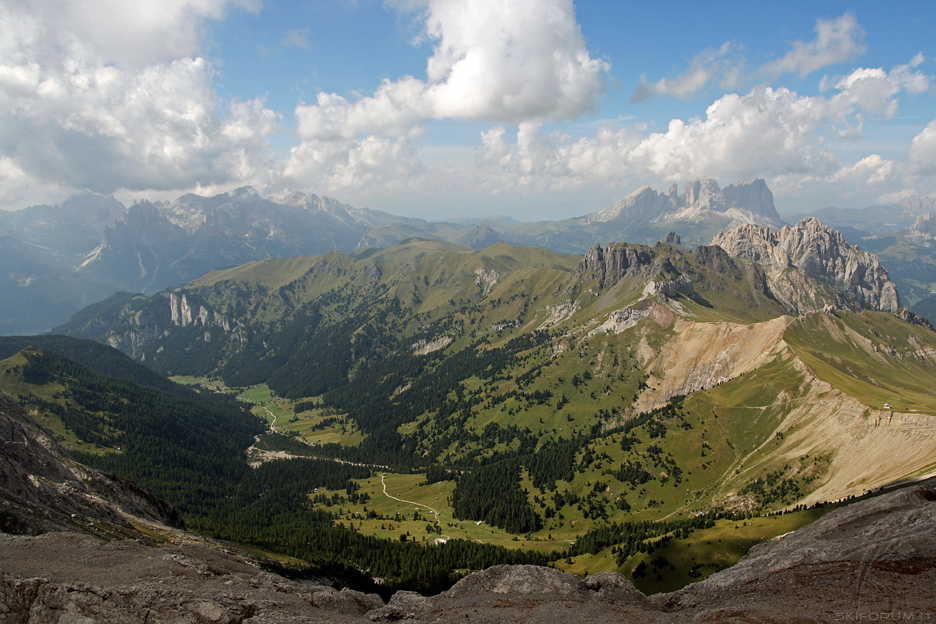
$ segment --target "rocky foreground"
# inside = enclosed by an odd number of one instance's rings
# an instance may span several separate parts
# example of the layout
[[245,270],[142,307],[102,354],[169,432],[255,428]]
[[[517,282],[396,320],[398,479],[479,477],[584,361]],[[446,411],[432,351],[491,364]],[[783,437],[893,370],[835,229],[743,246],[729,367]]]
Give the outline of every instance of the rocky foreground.
[[39,536],[0,535],[0,622],[221,622],[228,623],[371,622],[540,622],[546,624],[576,622],[693,622],[930,621],[936,617],[936,488],[920,484],[834,511],[809,527],[758,546],[733,567],[677,592],[646,597],[619,573],[599,573],[583,579],[548,568],[529,566],[498,566],[465,577],[445,593],[431,597],[399,591],[386,605],[378,596],[290,580],[266,572],[217,547],[201,544],[148,546],[140,540],[107,540],[74,533],[49,533]]
[[599,573],[583,579],[546,567],[499,566],[467,576],[445,593],[431,597],[399,591],[386,603],[378,596],[345,589],[340,591],[319,582],[289,580],[262,570],[239,553],[185,532],[173,510],[144,490],[72,462],[53,439],[10,399],[0,394],[0,532],[0,623],[185,622],[253,623],[346,622],[539,622],[544,624],[578,622],[675,622],[936,621],[936,491],[929,482],[909,487],[834,511],[809,527],[753,548],[737,565],[676,592],[646,597],[619,573]]

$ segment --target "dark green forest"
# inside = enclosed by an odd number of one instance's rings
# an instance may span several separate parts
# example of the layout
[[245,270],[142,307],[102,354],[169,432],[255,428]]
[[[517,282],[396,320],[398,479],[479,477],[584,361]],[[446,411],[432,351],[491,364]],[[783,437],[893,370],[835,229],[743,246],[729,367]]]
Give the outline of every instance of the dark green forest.
[[[432,593],[444,590],[467,572],[503,563],[543,564],[610,547],[620,563],[637,552],[652,552],[654,543],[710,525],[719,514],[663,523],[639,522],[612,523],[601,478],[585,496],[556,490],[557,481],[570,481],[602,458],[593,453],[590,443],[617,433],[629,459],[604,471],[604,477],[637,487],[651,478],[651,472],[662,467],[678,485],[681,467],[655,443],[638,454],[636,433],[651,441],[665,439],[669,427],[688,426],[681,414],[682,396],[663,407],[607,429],[598,423],[570,438],[542,440],[527,429],[490,423],[478,433],[454,425],[433,444],[455,443],[475,446],[448,464],[426,463],[416,451],[415,437],[398,434],[397,426],[431,410],[441,422],[460,424],[479,396],[462,391],[460,381],[466,370],[482,379],[495,379],[546,336],[533,333],[494,349],[480,343],[450,358],[391,356],[358,374],[351,382],[324,392],[321,405],[345,408],[370,434],[360,447],[310,446],[286,435],[261,435],[258,447],[286,451],[297,457],[265,462],[254,468],[248,467],[245,451],[267,427],[242,404],[226,394],[197,392],[172,385],[170,393],[160,388],[169,382],[107,347],[54,337],[34,341],[51,351],[27,348],[19,378],[37,392],[21,392],[15,397],[22,405],[56,415],[75,436],[111,450],[103,453],[74,452],[74,459],[152,489],[180,509],[189,528],[205,535],[290,556],[305,562],[307,568],[280,572],[329,576],[341,583],[387,595],[400,588]],[[439,544],[365,536],[339,520],[341,504],[367,504],[355,481],[373,476],[372,468],[337,462],[333,458],[424,473],[427,481],[456,480],[451,502],[455,518],[483,521],[517,535],[538,531],[566,505],[578,506],[584,516],[602,520],[602,525],[579,536],[572,549],[547,553],[525,551],[458,539]],[[768,479],[751,487],[759,497],[786,495],[782,481]],[[525,471],[534,487],[553,494],[534,505],[520,483]],[[410,391],[388,398],[403,379],[415,379]],[[19,338],[2,342],[7,351],[31,341]],[[553,401],[549,392],[529,396],[530,401]],[[52,383],[62,388],[51,397],[41,390]],[[339,494],[310,496],[319,487]],[[616,510],[628,510],[627,500],[620,498]],[[81,363],[50,349],[82,359]],[[431,368],[435,376],[417,374]]]
[[[120,451],[101,454],[73,452],[74,458],[90,466],[139,483],[171,502],[182,512],[188,527],[211,537],[247,544],[301,559],[310,566],[306,573],[330,576],[355,586],[387,594],[402,588],[434,593],[446,589],[459,577],[459,573],[501,563],[547,564],[548,556],[455,539],[438,546],[373,538],[336,523],[332,514],[314,509],[308,494],[316,488],[343,489],[352,501],[358,488],[353,480],[371,477],[371,470],[322,459],[292,459],[267,462],[252,470],[246,463],[245,450],[265,427],[240,404],[218,395],[184,397],[97,373],[69,359],[50,352],[26,350],[27,365],[20,372],[21,380],[38,387],[54,382],[66,388],[55,402],[25,392],[15,397],[22,405],[46,410],[60,416],[65,426],[81,437]],[[370,577],[383,578],[381,587],[371,586]]]

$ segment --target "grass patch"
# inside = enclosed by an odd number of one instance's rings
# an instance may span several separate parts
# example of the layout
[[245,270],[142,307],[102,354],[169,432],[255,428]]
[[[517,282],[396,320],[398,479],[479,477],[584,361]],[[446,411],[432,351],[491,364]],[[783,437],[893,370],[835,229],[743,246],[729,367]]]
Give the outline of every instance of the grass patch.
[[894,411],[936,414],[936,395],[931,391],[936,385],[936,375],[931,357],[921,357],[919,353],[936,350],[936,334],[924,327],[903,322],[890,314],[876,312],[844,313],[835,316],[815,314],[799,319],[791,324],[784,334],[784,338],[813,373],[839,390],[876,409],[883,409],[886,402]]

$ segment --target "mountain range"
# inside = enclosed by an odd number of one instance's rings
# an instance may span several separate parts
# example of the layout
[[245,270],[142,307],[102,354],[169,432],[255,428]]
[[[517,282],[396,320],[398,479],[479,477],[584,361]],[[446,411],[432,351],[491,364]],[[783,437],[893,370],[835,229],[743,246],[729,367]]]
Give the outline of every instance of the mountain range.
[[[581,256],[498,243],[482,250],[431,239],[412,239],[386,249],[260,261],[209,273],[188,284],[151,295],[117,296],[79,315],[56,331],[105,343],[164,374],[221,377],[228,386],[268,385],[278,396],[316,406],[296,423],[303,431],[332,415],[359,434],[356,444],[321,447],[321,452],[350,461],[420,470],[433,463],[453,469],[494,451],[499,438],[529,439],[535,448],[550,441],[606,454],[611,438],[600,433],[678,400],[678,421],[687,425],[668,434],[688,445],[706,445],[700,456],[681,457],[671,469],[699,480],[717,456],[719,468],[693,488],[706,493],[694,500],[664,489],[627,495],[629,509],[672,511],[694,505],[726,504],[751,481],[776,473],[799,484],[786,503],[840,498],[927,469],[931,443],[928,414],[935,408],[927,384],[936,382],[936,336],[925,321],[901,309],[896,289],[874,255],[849,245],[839,233],[809,218],[778,230],[747,224],[716,236],[715,245],[686,249],[674,233],[652,246],[627,243],[594,246]],[[713,410],[727,434],[718,444],[699,436]],[[897,452],[918,459],[870,464],[853,461],[870,453]],[[755,431],[745,425],[749,400],[772,415]],[[560,475],[578,488],[596,476],[585,462],[582,483],[568,467]],[[791,465],[781,457],[821,455],[823,462]],[[612,488],[599,505],[623,504],[623,497]],[[855,439],[835,433],[857,427],[866,433]],[[868,428],[868,420],[901,423],[896,427]],[[532,482],[546,496],[552,477]],[[732,441],[737,435],[747,439],[742,455]]]
[[[60,206],[36,206],[16,212],[0,213],[0,334],[35,333],[58,325],[73,313],[116,292],[151,293],[190,281],[210,271],[266,258],[318,255],[333,250],[349,253],[372,247],[386,247],[412,237],[434,238],[481,249],[502,241],[521,246],[537,246],[563,253],[583,253],[593,246],[616,240],[650,244],[674,230],[688,247],[709,244],[715,234],[744,223],[779,228],[784,224],[774,207],[773,197],[763,180],[737,182],[723,189],[708,179],[688,182],[679,194],[675,185],[664,194],[645,187],[605,209],[573,219],[527,223],[490,219],[469,223],[430,222],[349,206],[328,198],[300,193],[264,198],[248,187],[212,197],[185,195],[172,202],[140,202],[127,208],[112,198],[88,194],[72,198]],[[904,213],[918,216],[929,204],[918,198],[897,211],[886,208],[860,211],[824,210],[820,214],[840,224],[852,244],[861,244],[867,222]],[[917,278],[910,276],[909,281],[898,280],[898,287],[911,307],[929,294],[908,285]],[[880,247],[886,266],[892,261],[885,247]]]
[[[707,220],[713,212],[742,223],[715,233],[711,243],[687,247],[673,230],[654,243],[594,243],[574,255],[499,241],[480,249],[436,237],[410,237],[387,247],[252,259],[149,294],[121,292],[76,313],[54,336],[0,338],[0,388],[48,430],[43,434],[10,402],[13,455],[1,472],[9,491],[0,519],[15,532],[81,530],[161,542],[189,540],[167,525],[177,509],[189,531],[249,547],[271,566],[390,596],[397,588],[447,594],[430,599],[397,592],[386,606],[371,596],[314,589],[310,605],[337,604],[371,620],[430,618],[443,603],[487,609],[491,587],[504,587],[525,605],[531,584],[566,589],[576,604],[602,618],[640,607],[648,620],[723,608],[713,595],[729,589],[751,614],[767,612],[741,586],[781,587],[797,548],[782,542],[766,555],[752,546],[815,521],[830,509],[884,487],[933,475],[936,446],[936,334],[928,322],[907,310],[880,259],[812,216],[779,228],[737,219],[739,196],[768,206],[769,191],[753,183],[721,189],[705,182],[663,195],[645,189],[592,224],[634,222],[641,209]],[[119,248],[116,224],[102,227],[103,245],[84,258],[82,270],[133,266],[122,278],[181,274],[208,256],[183,251],[187,237],[221,235],[233,261],[238,242],[293,245],[277,204],[246,190],[213,202],[194,196],[167,207],[140,203],[125,214],[156,224],[137,231],[138,246]],[[32,594],[6,581],[0,589],[19,604],[52,605],[41,591],[65,592],[64,585],[40,584]],[[816,528],[816,571],[869,554],[827,547]],[[59,448],[31,463],[26,436],[52,436],[88,469],[70,463]],[[208,548],[184,554],[213,562],[238,584],[244,568]],[[314,213],[349,226],[359,222],[353,209],[331,205]],[[213,594],[211,613],[264,611]],[[897,520],[878,525],[910,544],[921,538]],[[209,608],[186,594],[181,607],[157,595],[164,612]],[[900,240],[925,244],[930,223],[924,218]],[[930,499],[921,489],[903,511],[917,516]],[[308,218],[307,196],[292,195],[296,220]],[[489,570],[453,585],[465,572],[505,563],[525,565]],[[809,618],[818,607],[798,611],[794,591],[782,608]],[[403,227],[370,214],[382,236]],[[43,545],[9,540],[5,551],[19,553]],[[267,602],[277,581],[265,579],[257,598]],[[592,577],[584,582],[532,563]],[[873,505],[853,519],[882,518]],[[728,568],[750,550],[754,564]],[[126,604],[137,605],[137,590],[126,588]],[[243,230],[245,212],[257,219]],[[155,252],[178,245],[168,257]]]
[[[843,501],[932,472],[936,335],[926,321],[901,308],[895,286],[874,255],[848,244],[839,233],[811,218],[779,229],[743,224],[690,251],[673,232],[654,244],[612,243],[571,255],[501,242],[480,250],[436,239],[413,238],[384,249],[260,260],[208,273],[192,282],[155,293],[116,296],[76,315],[61,331],[76,336],[7,337],[0,341],[0,389],[17,399],[81,460],[104,473],[140,482],[177,506],[190,530],[257,549],[343,584],[382,592],[385,601],[396,587],[448,592],[430,600],[399,592],[385,606],[372,596],[312,588],[316,608],[329,604],[348,617],[419,620],[456,603],[486,612],[494,585],[528,605],[531,585],[567,589],[577,606],[605,619],[639,607],[647,620],[724,608],[713,595],[727,591],[750,613],[765,613],[766,604],[745,593],[745,584],[780,588],[800,547],[813,548],[815,571],[857,557],[825,544],[826,528],[796,547],[750,550],[754,563],[726,569],[757,543],[802,526],[824,514],[827,501]],[[47,528],[68,530],[70,514],[127,522],[151,541],[188,541],[152,519],[129,519],[119,491],[117,512],[77,506],[50,495],[39,499],[71,510]],[[267,613],[276,579],[254,582],[255,607],[228,600],[203,576],[214,612]],[[130,610],[155,587],[137,575],[139,552],[109,548],[106,556],[137,580],[119,590]],[[227,555],[190,547],[181,554],[197,570],[203,560],[236,585],[247,571]],[[15,583],[4,585],[6,595],[44,610],[63,579],[26,594]],[[813,617],[818,589],[783,594],[783,611]],[[178,602],[163,597],[152,604],[167,614],[208,607],[174,584]],[[507,562],[544,565],[594,577],[585,583],[545,567],[497,567],[453,585],[461,573]],[[849,516],[893,534],[904,520],[884,521],[879,507]],[[90,614],[119,607],[72,590],[74,609]],[[11,567],[26,570],[16,553],[45,546],[21,540],[5,542]],[[139,364],[203,387],[200,393],[169,385]],[[44,511],[35,503],[23,514],[3,516],[20,529]],[[900,514],[922,514],[930,495],[921,491]],[[926,537],[906,530],[900,541],[926,547]],[[82,488],[51,479],[48,486],[60,493]],[[75,554],[76,571],[91,559]],[[20,508],[24,485],[10,502]],[[848,520],[827,531],[847,532]],[[76,554],[89,546],[70,540]]]

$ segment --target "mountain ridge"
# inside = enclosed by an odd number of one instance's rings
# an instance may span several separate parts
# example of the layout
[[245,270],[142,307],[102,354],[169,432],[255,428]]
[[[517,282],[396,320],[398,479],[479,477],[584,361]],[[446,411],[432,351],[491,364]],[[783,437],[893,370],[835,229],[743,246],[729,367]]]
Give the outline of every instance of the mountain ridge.
[[[210,197],[187,194],[171,202],[141,201],[127,208],[112,198],[87,194],[67,201],[60,207],[34,207],[0,215],[0,236],[17,240],[16,244],[6,246],[4,262],[14,269],[5,280],[0,277],[0,294],[18,295],[25,310],[0,320],[9,326],[8,333],[40,329],[37,325],[60,313],[50,304],[60,300],[73,311],[117,291],[150,293],[190,281],[209,271],[269,257],[317,255],[333,249],[348,253],[368,247],[387,247],[414,236],[442,239],[480,249],[502,240],[515,244],[543,246],[566,253],[581,253],[595,244],[617,239],[650,244],[670,229],[680,229],[688,245],[705,244],[717,230],[740,221],[778,225],[771,194],[762,180],[732,184],[723,190],[711,179],[687,184],[682,195],[674,198],[664,215],[618,213],[615,219],[594,220],[599,213],[557,222],[512,223],[494,219],[465,224],[428,221],[354,207],[329,198],[298,192],[264,198],[249,186]],[[55,280],[76,283],[72,288],[55,287]]]
[[[731,427],[742,427],[745,401],[752,400],[767,414],[743,454],[730,443],[711,444],[722,472],[720,504],[740,504],[736,495],[751,480],[777,469],[804,480],[799,496],[841,497],[855,494],[864,480],[899,478],[920,469],[931,449],[926,420],[913,415],[936,407],[911,380],[931,378],[936,345],[927,327],[903,322],[894,315],[893,285],[871,255],[852,248],[828,228],[807,220],[797,227],[775,232],[746,224],[721,243],[742,250],[737,258],[718,245],[688,250],[677,243],[597,245],[579,257],[500,243],[480,251],[436,240],[412,239],[394,247],[348,256],[335,251],[315,258],[271,259],[208,274],[185,287],[122,303],[106,325],[75,322],[62,331],[108,343],[165,373],[220,376],[236,387],[266,382],[279,395],[297,401],[316,396],[324,413],[337,414],[360,430],[365,442],[355,447],[321,449],[345,460],[374,464],[401,461],[400,448],[419,449],[406,463],[427,452],[430,461],[465,462],[486,442],[464,443],[462,454],[439,451],[463,433],[479,436],[488,423],[504,429],[523,423],[532,439],[559,442],[594,430],[610,430],[678,400],[702,423],[705,413],[724,410]],[[894,462],[876,478],[865,466],[847,464],[841,482],[830,477],[848,456],[832,443],[821,466],[776,464],[780,450],[821,443],[817,437],[792,435],[777,447],[773,437],[813,419],[830,433],[862,427],[862,413],[904,424],[890,429],[925,434],[917,441],[869,430],[863,437],[881,449],[913,448],[907,462]],[[827,341],[825,353],[810,352],[809,342]],[[757,469],[729,466],[746,456]],[[864,376],[842,384],[842,369]],[[843,349],[853,342],[862,345],[857,355]],[[380,407],[361,400],[362,392],[374,397]],[[850,290],[863,284],[875,286],[867,293]],[[813,318],[837,319],[813,326]],[[575,408],[563,407],[574,396]]]

